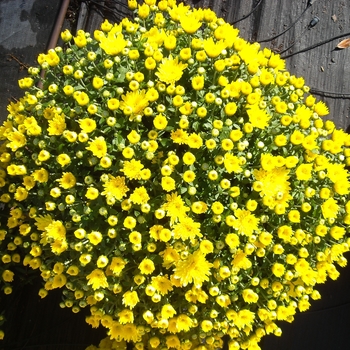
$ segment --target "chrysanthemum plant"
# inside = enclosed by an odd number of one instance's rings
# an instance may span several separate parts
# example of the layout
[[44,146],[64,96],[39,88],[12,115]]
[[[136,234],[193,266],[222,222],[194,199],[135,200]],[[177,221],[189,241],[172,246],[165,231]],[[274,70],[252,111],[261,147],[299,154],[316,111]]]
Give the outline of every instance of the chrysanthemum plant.
[[141,5],[129,0],[129,7],[136,12],[133,22],[126,18],[116,25],[105,21],[93,35],[79,30],[75,37],[67,30],[62,33],[66,48],[58,47],[38,56],[39,68],[29,68],[29,76],[18,82],[26,92],[22,98],[8,107],[9,116],[1,128],[1,202],[10,210],[1,230],[2,247],[2,279],[7,283],[14,279],[8,263],[18,261],[40,271],[44,284],[39,293],[42,298],[53,288],[63,288],[64,302],[60,305],[76,312],[88,306],[92,314],[85,319],[93,327],[104,326],[113,342],[132,342],[138,348],[220,348],[225,334],[229,339],[229,349],[260,349],[258,343],[265,334],[281,335],[280,321],[292,322],[296,313],[308,309],[311,301],[321,297],[315,285],[339,277],[337,267],[346,265],[344,254],[349,248],[350,201],[347,165],[350,161],[350,137],[324,117],[329,109],[311,95],[303,79],[289,74],[280,56],[238,37],[238,30],[220,18],[211,9],[194,9],[171,0],[147,0]]

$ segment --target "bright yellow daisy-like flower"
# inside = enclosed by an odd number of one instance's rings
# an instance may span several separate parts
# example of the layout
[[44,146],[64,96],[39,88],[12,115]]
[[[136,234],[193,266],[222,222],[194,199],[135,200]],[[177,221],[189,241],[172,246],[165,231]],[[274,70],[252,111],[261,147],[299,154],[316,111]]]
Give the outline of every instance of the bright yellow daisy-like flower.
[[105,52],[106,53],[112,56],[118,55],[125,48],[127,44],[127,42],[124,38],[123,34],[121,32],[121,25],[115,25],[112,30],[108,32],[107,36],[100,36],[100,46]]
[[272,73],[266,69],[263,68],[259,77],[259,79],[262,85],[266,86],[267,85],[274,82],[274,77]]
[[214,42],[214,40],[211,36],[209,39],[205,39],[203,45],[203,47],[207,55],[211,58],[215,58],[219,56],[226,47],[226,43],[222,40],[221,40]]
[[300,130],[294,130],[290,137],[290,142],[295,145],[298,145],[303,143],[305,136]]
[[189,14],[181,17],[180,19],[180,23],[182,28],[186,33],[191,34],[195,33],[200,27],[201,27],[202,23],[199,19],[196,13],[193,12]]
[[101,232],[97,231],[93,231],[87,235],[88,240],[89,238],[90,243],[96,246],[97,245],[101,242],[103,238]]
[[45,231],[46,227],[53,221],[53,218],[49,215],[40,216],[42,215],[35,217],[35,226],[37,226],[37,229],[41,231]]
[[315,112],[320,116],[324,116],[329,114],[329,110],[325,103],[323,101],[319,101],[313,106],[314,112]]
[[338,214],[339,210],[339,206],[337,200],[334,199],[334,198],[330,198],[326,200],[321,206],[323,217],[326,219],[332,218],[336,218]]
[[133,323],[134,321],[134,315],[132,311],[128,309],[125,309],[118,313],[119,321],[122,324]]
[[165,116],[161,114],[160,114],[156,116],[153,121],[153,124],[156,129],[161,130],[165,129],[168,123],[168,122]]
[[66,129],[65,116],[62,114],[54,114],[54,117],[50,120],[49,121],[49,125],[48,129],[47,129],[50,136],[57,135],[62,135],[63,133]]
[[34,117],[30,117],[25,119],[23,124],[24,124],[27,130],[27,133],[34,136],[42,134],[41,133],[42,129],[37,123],[36,119]]
[[21,186],[17,187],[14,197],[15,199],[19,201],[23,201],[28,197],[28,193],[27,189]]
[[194,181],[196,177],[196,175],[192,170],[188,170],[184,172],[182,177],[185,182],[190,183]]
[[130,307],[131,309],[135,307],[138,302],[140,301],[138,295],[136,291],[127,291],[123,296],[123,304],[126,306]]
[[99,195],[99,193],[98,189],[97,189],[93,187],[89,187],[86,192],[85,195],[85,197],[91,200],[92,200],[96,199]]
[[171,139],[172,139],[174,143],[181,144],[187,144],[189,135],[188,134],[187,132],[181,129],[177,129],[177,130],[171,132]]
[[166,295],[173,290],[172,282],[169,279],[167,275],[165,276],[158,276],[152,277],[152,281],[151,284],[159,294],[164,295],[162,296]]
[[118,108],[120,104],[119,100],[115,98],[112,98],[108,100],[107,105],[109,109],[113,111],[114,110],[118,109]]
[[237,229],[238,233],[243,235],[250,236],[258,229],[258,225],[260,220],[253,214],[248,210],[236,209],[234,213],[235,213],[236,218],[233,223],[233,227]]
[[138,267],[140,270],[142,274],[148,275],[152,273],[155,269],[155,266],[153,261],[147,258],[146,258],[142,260]]
[[122,95],[122,100],[120,103],[119,107],[124,113],[126,115],[130,116],[143,115],[144,111],[144,109],[148,106],[149,102],[149,101],[146,95],[146,90],[137,90],[135,91],[127,92],[127,94],[126,95]]
[[102,87],[104,84],[104,82],[102,78],[95,76],[93,79],[92,83],[94,88],[97,89],[103,88]]
[[[140,341],[141,340],[141,336],[139,330],[138,332],[138,328],[133,324],[129,323],[125,325],[124,325],[121,332],[121,336],[120,337],[114,339],[121,339],[127,342],[132,342],[136,343]],[[112,336],[111,339],[113,339]]]
[[238,329],[242,329],[247,326],[250,326],[253,321],[254,321],[255,317],[255,313],[247,309],[241,309],[238,313],[237,318],[235,321],[235,323],[238,328]]
[[75,43],[79,48],[84,48],[82,47],[86,46],[87,42],[85,35],[83,31],[78,31],[78,35],[77,36],[73,38]]
[[180,220],[180,222],[175,225],[173,229],[175,239],[180,239],[184,241],[188,239],[192,240],[196,238],[197,237],[201,237],[203,236],[200,231],[200,223],[194,221],[191,217],[185,217]]
[[57,288],[61,288],[66,284],[67,280],[66,276],[63,274],[59,274],[55,276],[54,277],[52,283],[52,287],[53,289]]
[[142,237],[141,233],[140,233],[137,231],[132,231],[129,235],[129,241],[133,244],[140,244],[142,241]]
[[296,176],[298,180],[307,181],[311,179],[312,175],[313,165],[311,164],[302,164],[298,166],[296,170]]
[[234,254],[232,262],[231,261],[232,265],[233,266],[239,269],[245,269],[243,270],[249,269],[252,265],[251,259],[247,258],[247,254],[240,249],[239,248],[235,254]]
[[170,4],[168,1],[168,6],[171,5],[171,9],[169,9],[169,14],[172,20],[178,22],[181,18],[182,16],[186,15],[189,11],[190,7],[185,5],[184,3],[181,3],[177,5],[175,1],[171,1]]
[[139,5],[139,9],[138,10],[140,11],[138,11],[140,18],[144,19],[148,17],[150,10],[150,8],[148,4],[146,2],[145,4]]
[[252,186],[255,190],[259,191],[261,196],[270,198],[273,200],[270,204],[272,207],[277,204],[277,202],[282,204],[285,203],[291,199],[290,192],[291,189],[289,180],[289,170],[283,167],[278,168],[273,168],[269,171],[255,169],[253,173],[255,178],[259,183],[259,187],[255,187],[255,185]]
[[198,91],[203,89],[205,81],[203,75],[196,75],[198,76],[194,76],[191,80],[192,85],[193,89]]
[[189,255],[185,260],[181,260],[177,262],[174,270],[174,278],[179,280],[179,281],[182,286],[186,286],[190,283],[193,283],[196,287],[200,287],[204,282],[209,280],[209,275],[212,275],[210,270],[213,264],[207,261],[204,254],[197,250],[192,254]]
[[161,63],[159,65],[156,74],[159,80],[167,84],[173,84],[177,81],[180,80],[183,74],[184,69],[187,68],[187,64],[180,62],[178,56],[174,59],[172,55],[168,57],[163,59]]
[[121,171],[124,173],[127,178],[132,179],[141,179],[141,172],[144,167],[144,165],[138,160],[133,159],[130,161],[125,161],[123,167]]
[[42,168],[35,170],[31,175],[34,179],[34,180],[39,182],[41,183],[45,183],[47,182],[49,178],[49,174],[47,170],[43,168]]
[[12,271],[8,270],[4,270],[2,274],[2,279],[6,282],[11,282],[13,281],[14,273]]
[[63,153],[61,154],[60,154],[56,157],[56,161],[63,167],[69,164],[70,164],[71,160],[71,159],[68,154]]
[[348,172],[345,168],[344,164],[328,164],[327,167],[327,173],[330,180],[334,183],[335,183],[338,181],[345,180],[349,177],[349,173]]
[[49,225],[45,227],[46,235],[47,238],[51,238],[54,240],[61,240],[65,239],[66,235],[66,230],[62,222],[57,220],[53,220]]
[[345,235],[346,231],[344,227],[337,226],[333,226],[330,230],[330,235],[336,240],[340,240]]
[[60,59],[58,55],[55,51],[56,50],[50,49],[47,55],[45,55],[45,59],[48,64],[53,67],[54,66],[58,65],[60,61]]
[[77,103],[81,106],[86,106],[90,101],[89,95],[85,93],[85,92],[77,91],[73,93],[73,97],[76,99]]
[[164,190],[168,192],[173,191],[176,187],[176,183],[174,179],[169,176],[166,176],[162,177],[161,185]]
[[225,111],[226,115],[231,116],[232,116],[236,113],[237,109],[237,106],[235,102],[229,102],[225,107]]
[[99,158],[106,156],[107,152],[107,144],[104,137],[100,136],[101,137],[97,137],[93,140],[89,142],[89,146],[86,147],[86,149],[91,151],[93,155]]
[[96,123],[94,119],[89,118],[85,118],[83,119],[79,119],[78,122],[80,127],[82,131],[86,133],[90,133],[94,131],[96,128]]
[[35,185],[35,181],[33,177],[31,176],[27,176],[23,178],[23,184],[27,190],[28,190],[32,189]]
[[346,179],[342,179],[340,180],[335,182],[334,185],[334,189],[336,193],[342,195],[346,195],[350,193],[350,182]]
[[171,194],[167,194],[166,197],[167,203],[163,204],[162,209],[166,211],[168,217],[169,216],[170,217],[172,222],[174,222],[185,217],[186,216],[186,212],[190,210],[185,204],[182,198],[175,192]]
[[125,181],[125,177],[119,177],[121,176],[114,177],[113,175],[109,175],[108,181],[107,181],[103,184],[104,190],[101,194],[107,197],[113,197],[118,200],[121,200],[126,194],[129,190],[129,189],[126,185]]
[[136,188],[130,196],[130,199],[133,203],[138,204],[143,204],[147,203],[150,198],[145,187],[143,186]]
[[265,129],[268,125],[268,123],[271,118],[265,110],[260,109],[258,105],[252,105],[247,111],[249,118],[249,120],[253,127],[256,127],[260,129]]
[[240,166],[240,162],[238,157],[230,153],[226,153],[224,157],[224,165],[228,173],[232,173],[233,172],[238,173],[243,171],[242,167]]
[[16,151],[17,150],[25,145],[27,141],[25,135],[18,131],[13,131],[15,132],[11,132],[7,137],[10,142],[7,145],[7,147],[11,148],[12,151]]
[[61,178],[57,180],[57,181],[61,187],[65,189],[69,189],[74,187],[76,183],[76,178],[73,173],[69,172],[64,172]]
[[254,290],[247,288],[249,289],[244,289],[242,293],[242,296],[245,302],[249,303],[248,304],[252,303],[256,303],[258,301],[259,297],[259,295],[253,291]]
[[180,314],[176,319],[176,326],[179,332],[180,331],[189,331],[193,324],[193,322],[191,318],[185,314]]
[[202,137],[198,134],[194,133],[191,133],[188,138],[187,143],[190,148],[193,148],[198,149],[203,145],[203,141]]
[[109,269],[111,270],[114,275],[119,276],[122,271],[127,264],[127,262],[121,257],[113,257],[110,266],[109,264]]
[[92,285],[93,290],[97,290],[102,288],[107,288],[108,286],[107,278],[104,273],[103,270],[99,269],[94,269],[90,274],[86,276],[87,281],[88,280],[87,284],[90,285]]

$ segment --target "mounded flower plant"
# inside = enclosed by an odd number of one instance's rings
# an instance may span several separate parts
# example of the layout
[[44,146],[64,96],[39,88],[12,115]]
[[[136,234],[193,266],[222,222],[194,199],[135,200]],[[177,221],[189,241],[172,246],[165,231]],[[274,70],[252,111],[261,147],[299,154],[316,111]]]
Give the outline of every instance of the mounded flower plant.
[[75,37],[67,30],[61,34],[65,44],[38,56],[39,68],[29,68],[29,76],[18,81],[26,94],[18,101],[8,106],[9,116],[0,128],[1,145],[0,200],[9,212],[2,219],[0,232],[2,261],[1,270],[5,293],[11,293],[10,282],[15,278],[10,264],[21,263],[39,271],[44,282],[39,294],[43,298],[51,289],[62,288],[64,300],[60,306],[71,308],[74,313],[87,306],[92,313],[85,320],[93,327],[104,326],[113,344],[131,342],[138,348],[212,349],[222,347],[222,337],[229,336],[229,349],[260,349],[258,343],[265,334],[281,335],[280,321],[292,322],[296,313],[308,309],[311,301],[320,298],[316,285],[339,276],[338,267],[347,265],[343,255],[349,248],[350,201],[349,190],[350,136],[322,117],[328,114],[327,106],[310,94],[303,78],[291,75],[278,55],[238,36],[238,30],[208,9],[194,9],[171,0],[147,0],[141,5],[129,0],[129,7],[136,12],[133,21],[126,18],[116,25],[106,21],[92,35],[79,30]]

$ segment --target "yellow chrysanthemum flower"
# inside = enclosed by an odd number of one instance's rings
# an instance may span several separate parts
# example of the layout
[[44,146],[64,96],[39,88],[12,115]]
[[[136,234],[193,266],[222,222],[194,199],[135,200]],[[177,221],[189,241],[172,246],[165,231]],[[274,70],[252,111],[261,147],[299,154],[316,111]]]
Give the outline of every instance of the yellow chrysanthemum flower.
[[144,204],[148,202],[150,198],[145,187],[143,186],[136,188],[130,196],[130,199],[133,203],[138,204]]
[[90,285],[92,285],[92,289],[95,290],[106,288],[108,287],[108,284],[107,279],[104,273],[101,269],[94,269],[90,274],[86,276],[87,281],[88,280],[87,284]]
[[184,69],[187,68],[187,64],[180,62],[177,56],[175,60],[171,54],[168,58],[164,58],[160,64],[159,65],[156,73],[155,73],[159,80],[167,84],[173,84],[179,80],[180,80],[183,74]]
[[185,260],[181,260],[176,263],[174,271],[174,278],[179,280],[179,281],[182,286],[186,286],[190,283],[192,283],[196,286],[200,287],[204,282],[209,280],[210,270],[213,264],[208,262],[205,258],[205,255],[200,252],[199,250],[188,256]]
[[260,129],[265,129],[268,125],[268,123],[271,118],[271,116],[264,110],[260,109],[258,105],[252,105],[247,111],[248,117],[249,115],[249,120],[253,127],[256,127]]
[[73,188],[75,186],[76,182],[76,178],[73,173],[69,172],[64,172],[61,178],[57,180],[56,180],[62,188],[67,189]]
[[147,97],[146,96],[146,91],[144,90],[140,91],[136,90],[136,91],[129,92],[125,95],[122,95],[122,100],[119,107],[124,113],[125,115],[132,116],[143,115],[144,109],[148,106],[149,102]]
[[94,131],[95,130],[97,125],[96,124],[95,120],[90,118],[85,118],[83,119],[79,119],[78,122],[80,127],[82,131],[86,133],[90,133]]
[[241,234],[248,236],[252,235],[254,231],[258,230],[258,224],[260,220],[253,214],[248,210],[247,210],[238,209],[234,212],[237,219],[235,219],[232,226],[237,229],[238,233]]
[[121,176],[114,177],[113,175],[109,175],[108,181],[107,181],[103,184],[104,190],[101,194],[107,197],[113,197],[118,200],[121,200],[126,194],[129,190],[129,189],[126,185],[125,181],[125,177],[119,177]]
[[100,136],[101,137],[97,137],[91,141],[89,141],[89,146],[86,147],[86,149],[91,151],[93,155],[99,158],[106,156],[107,152],[107,144],[104,137]]
[[221,40],[215,41],[214,40],[211,36],[209,39],[205,39],[203,43],[203,47],[207,55],[211,58],[215,58],[219,56],[226,47],[226,45],[225,41]]

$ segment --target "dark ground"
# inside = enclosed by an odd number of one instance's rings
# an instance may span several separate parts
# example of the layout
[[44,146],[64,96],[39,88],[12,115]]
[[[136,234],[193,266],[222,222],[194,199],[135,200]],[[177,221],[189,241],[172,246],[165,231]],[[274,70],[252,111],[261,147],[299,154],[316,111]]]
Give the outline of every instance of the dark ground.
[[[59,291],[50,292],[47,298],[41,300],[37,294],[40,287],[40,280],[35,278],[22,289],[15,289],[11,296],[1,296],[1,306],[6,305],[5,339],[0,344],[0,350],[83,350],[92,343],[97,344],[104,335],[104,329],[93,329],[84,322],[84,312],[75,315],[69,310],[59,308],[61,297]],[[21,92],[17,85],[17,80],[25,75],[27,66],[36,65],[36,58],[39,53],[45,51],[61,4],[60,0],[0,0],[0,121],[7,117],[6,106],[11,99],[21,97]],[[318,286],[323,299],[313,302],[311,308],[308,312],[296,315],[295,320],[292,324],[282,322],[283,335],[279,338],[272,336],[265,337],[261,344],[262,350],[343,350],[350,349],[350,266],[341,270],[340,279]],[[341,39],[337,39],[302,53],[287,58],[287,68],[294,74],[298,76],[302,75],[313,89],[321,91],[331,110],[330,119],[334,120],[338,127],[347,128],[350,102],[350,48],[339,51],[332,50]],[[247,18],[237,23],[243,37],[248,40],[269,38],[286,29],[305,9],[307,1],[285,0],[187,0],[195,5],[214,8],[223,18],[232,23],[247,16]],[[262,44],[268,47],[279,47],[282,51],[295,41],[295,45],[286,54],[294,53],[313,44],[350,32],[350,1],[317,0],[305,13],[291,30],[273,41]],[[64,25],[74,27],[79,0],[72,0]],[[321,21],[311,30],[307,30],[307,25],[314,16],[318,16]],[[90,18],[87,25],[91,28],[95,20]]]

